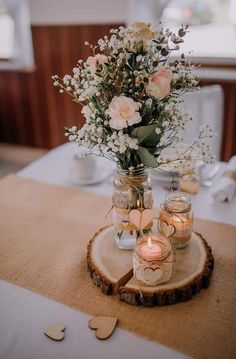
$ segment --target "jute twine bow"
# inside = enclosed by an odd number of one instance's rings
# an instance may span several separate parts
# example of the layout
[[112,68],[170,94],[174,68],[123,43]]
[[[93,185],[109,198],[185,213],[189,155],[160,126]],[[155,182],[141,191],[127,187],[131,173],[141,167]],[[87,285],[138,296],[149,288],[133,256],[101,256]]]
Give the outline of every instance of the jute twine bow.
[[[139,207],[142,209],[144,206],[142,199],[142,197],[141,192],[139,188],[148,178],[148,176],[147,175],[139,176],[134,176],[130,175],[126,176],[118,175],[118,180],[121,184],[123,188],[121,191],[121,193],[127,189],[131,189],[135,190],[138,194],[139,198]],[[114,199],[113,197],[113,206],[115,206]]]
[[[142,176],[122,175],[118,175],[117,177],[117,181],[121,184],[122,188],[121,190],[121,194],[126,190],[132,190],[136,191],[138,195],[137,206],[141,211],[144,209],[144,205],[142,197],[142,194],[139,188],[148,178],[147,174]],[[115,204],[114,195],[112,199],[113,203],[106,216],[107,217],[111,211],[113,209],[120,210],[120,207],[117,206],[117,201]],[[134,230],[135,228],[136,227],[130,224],[129,227],[130,230]],[[129,206],[127,210],[129,211],[131,209],[130,200],[129,202]]]

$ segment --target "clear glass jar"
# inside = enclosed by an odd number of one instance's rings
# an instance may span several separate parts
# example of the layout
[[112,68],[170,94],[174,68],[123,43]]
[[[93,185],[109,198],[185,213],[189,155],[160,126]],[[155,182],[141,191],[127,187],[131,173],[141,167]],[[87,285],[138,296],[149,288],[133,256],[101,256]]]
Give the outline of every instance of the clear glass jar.
[[162,283],[168,282],[171,277],[172,271],[172,264],[173,258],[170,241],[165,237],[157,233],[145,235],[137,240],[136,245],[133,252],[133,267],[134,277],[138,280],[148,285],[155,286]]
[[[132,209],[137,209],[141,211],[145,209],[152,209],[153,205],[152,188],[147,169],[143,168],[131,170],[124,170],[120,168],[117,168],[113,184],[113,222],[115,230],[115,237],[117,245],[120,249],[130,249],[134,248],[137,239],[140,235],[140,230],[135,225],[130,222],[129,213]],[[152,221],[143,229],[143,233],[149,233],[152,228]]]
[[159,219],[158,224],[160,232],[169,238],[173,247],[178,248],[182,248],[186,247],[188,243],[191,238],[193,223],[193,215],[191,207],[191,199],[189,195],[179,192],[174,192],[166,195],[164,202],[161,205]]

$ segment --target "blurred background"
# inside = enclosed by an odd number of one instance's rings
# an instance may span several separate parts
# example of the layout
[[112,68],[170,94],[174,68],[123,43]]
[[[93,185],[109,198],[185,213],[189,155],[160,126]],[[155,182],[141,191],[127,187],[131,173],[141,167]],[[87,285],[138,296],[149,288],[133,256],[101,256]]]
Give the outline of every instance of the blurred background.
[[39,157],[48,150],[67,141],[64,135],[64,127],[83,122],[80,107],[67,96],[59,94],[57,89],[53,87],[51,76],[57,74],[62,76],[71,72],[78,59],[89,57],[89,49],[83,45],[86,40],[93,43],[108,33],[109,29],[138,20],[152,23],[157,28],[160,22],[171,29],[175,29],[180,23],[189,24],[191,31],[186,38],[186,42],[181,49],[196,63],[201,63],[201,67],[197,70],[201,78],[200,84],[202,89],[199,95],[186,97],[186,107],[192,111],[199,125],[205,122],[212,124],[219,134],[218,139],[214,146],[217,158],[226,161],[236,152],[236,0],[85,0],[0,0],[0,160],[2,175],[10,170],[17,170],[26,164]]

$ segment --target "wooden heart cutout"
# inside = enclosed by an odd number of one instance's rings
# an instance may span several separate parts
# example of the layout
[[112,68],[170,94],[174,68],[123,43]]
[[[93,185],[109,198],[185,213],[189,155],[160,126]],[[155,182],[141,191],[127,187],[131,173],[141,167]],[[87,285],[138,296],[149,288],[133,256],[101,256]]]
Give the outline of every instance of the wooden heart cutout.
[[138,229],[144,229],[153,219],[153,211],[150,209],[145,209],[141,211],[137,209],[134,209],[129,212],[129,219],[131,223],[135,225]]
[[121,222],[123,226],[123,227],[127,228],[129,225],[130,224],[129,221],[123,221]]
[[65,335],[64,330],[65,332],[65,326],[62,324],[56,324],[51,327],[45,330],[44,333],[47,337],[55,341],[59,341],[63,340]]
[[163,271],[159,268],[154,269],[150,267],[148,267],[144,269],[144,277],[146,281],[150,283],[154,283],[158,282],[158,280],[162,277],[163,273]]
[[102,340],[104,340],[110,337],[112,334],[115,328],[118,321],[118,319],[114,317],[98,316],[91,319],[88,324],[90,329],[96,330],[96,338]]
[[165,221],[160,221],[160,226],[159,226],[161,230],[162,233],[167,237],[169,237],[174,234],[176,230],[174,225],[170,224],[169,224]]

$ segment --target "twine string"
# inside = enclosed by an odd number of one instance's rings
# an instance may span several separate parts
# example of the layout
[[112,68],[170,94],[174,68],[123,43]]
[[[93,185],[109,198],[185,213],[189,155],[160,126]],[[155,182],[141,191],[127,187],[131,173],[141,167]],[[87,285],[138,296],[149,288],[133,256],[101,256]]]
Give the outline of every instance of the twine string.
[[[139,188],[142,183],[146,180],[147,180],[147,175],[143,176],[124,176],[120,175],[118,178],[118,180],[121,184],[123,188],[121,191],[121,195],[125,190],[130,189],[132,189],[136,191],[138,194],[139,206],[142,210],[144,208],[144,204],[142,198],[142,193]],[[113,207],[117,207],[115,203],[114,202],[114,196],[113,198]],[[130,209],[130,201],[129,204],[129,208],[127,209]]]
[[[144,203],[142,196],[142,192],[139,187],[146,181],[148,177],[147,175],[139,176],[134,176],[130,175],[126,176],[118,175],[118,180],[123,188],[122,190],[121,188],[121,194],[126,190],[135,190],[138,195],[137,206],[136,208],[140,210],[141,214],[139,222],[139,227],[138,229],[142,237],[143,233],[141,226],[142,217],[142,213],[144,209]],[[115,202],[113,196],[113,202],[112,206],[108,212],[107,215],[110,213],[113,208],[119,208]],[[131,205],[132,199],[128,204],[128,210],[132,209],[131,208]],[[133,194],[130,195],[133,196]]]

